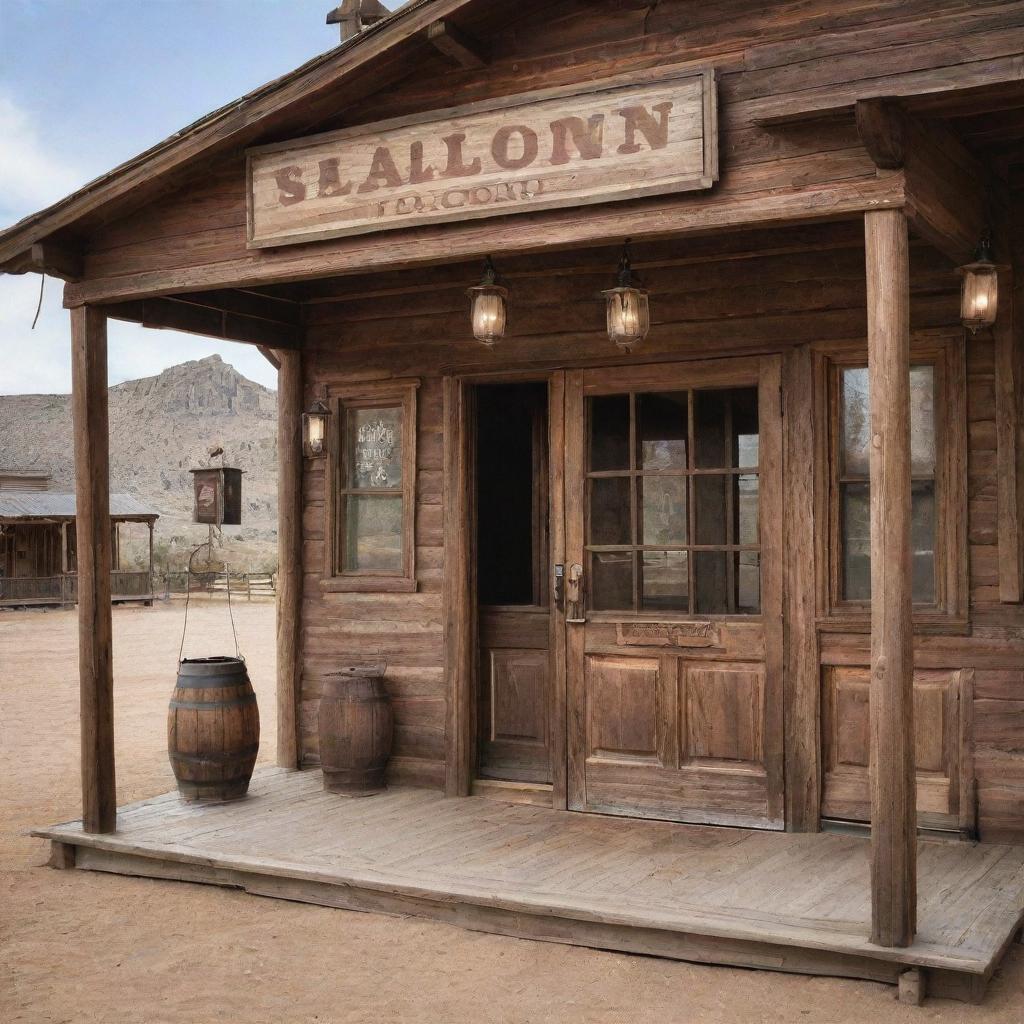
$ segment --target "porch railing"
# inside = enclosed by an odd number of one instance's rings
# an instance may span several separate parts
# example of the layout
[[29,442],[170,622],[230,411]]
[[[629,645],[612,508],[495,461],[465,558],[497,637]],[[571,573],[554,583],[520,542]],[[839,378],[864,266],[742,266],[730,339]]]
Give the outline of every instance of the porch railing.
[[[48,577],[0,577],[0,602],[7,604],[53,603],[72,604],[77,603],[77,574],[68,574]],[[149,571],[116,570],[111,573],[111,593],[114,600],[152,597],[152,579]]]

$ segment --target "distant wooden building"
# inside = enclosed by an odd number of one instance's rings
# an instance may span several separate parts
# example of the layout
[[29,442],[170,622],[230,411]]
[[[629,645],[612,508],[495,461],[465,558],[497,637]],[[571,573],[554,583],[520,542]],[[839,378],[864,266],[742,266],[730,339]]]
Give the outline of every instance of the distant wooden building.
[[0,490],[30,491],[49,490],[51,474],[45,471],[23,470],[0,470]]
[[[330,52],[207,117],[0,235],[0,270],[62,275],[72,324],[82,618],[83,822],[46,830],[60,864],[239,886],[264,895],[443,919],[483,930],[710,962],[874,979],[960,998],[978,998],[1024,919],[1024,344],[1024,0],[793,1],[415,0]],[[257,344],[279,369],[278,763],[235,808],[181,812],[173,795],[117,819],[111,713],[106,332],[109,317]],[[390,794],[352,803],[319,791],[318,699],[331,672],[383,660],[396,723]]]
[[[75,495],[50,491],[19,491],[0,489],[0,606],[70,605],[77,603],[78,553]],[[115,602],[140,601],[150,605],[153,599],[153,527],[160,514],[129,495],[113,493],[110,497],[111,574],[111,599]],[[140,523],[148,526],[148,569],[121,569],[119,526],[126,523]]]

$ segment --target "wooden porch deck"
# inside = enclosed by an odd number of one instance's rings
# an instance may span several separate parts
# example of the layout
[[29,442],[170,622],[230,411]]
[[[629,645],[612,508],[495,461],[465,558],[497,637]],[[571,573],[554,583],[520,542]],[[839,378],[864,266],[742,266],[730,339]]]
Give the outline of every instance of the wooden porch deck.
[[836,834],[799,835],[609,818],[499,802],[483,797],[445,799],[439,792],[401,787],[370,799],[350,800],[324,793],[319,772],[290,773],[266,768],[254,777],[249,800],[202,808],[182,803],[174,792],[120,809],[116,835],[86,835],[77,821],[33,833],[53,841],[55,865],[237,887],[256,894],[362,911],[422,916],[476,930],[692,961],[895,982],[907,969],[920,968],[931,994],[978,1001],[1003,953],[1024,922],[1024,848],[922,838],[919,848],[919,935],[910,949],[885,949],[868,943],[870,908],[867,840]]

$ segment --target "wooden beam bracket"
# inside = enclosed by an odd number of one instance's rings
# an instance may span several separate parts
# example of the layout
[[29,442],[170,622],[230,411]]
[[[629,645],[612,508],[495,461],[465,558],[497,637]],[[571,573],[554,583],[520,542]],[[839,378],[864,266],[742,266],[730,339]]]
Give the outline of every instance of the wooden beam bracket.
[[427,31],[427,39],[436,49],[462,67],[469,69],[481,69],[489,65],[489,55],[485,45],[449,21],[439,20],[429,24]]

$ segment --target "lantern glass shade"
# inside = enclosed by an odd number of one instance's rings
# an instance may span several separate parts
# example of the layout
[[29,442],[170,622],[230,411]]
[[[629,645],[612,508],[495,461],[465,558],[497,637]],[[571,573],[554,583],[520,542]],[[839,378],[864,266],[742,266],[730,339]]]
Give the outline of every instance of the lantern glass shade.
[[996,321],[998,309],[998,268],[990,261],[982,260],[960,268],[962,279],[962,301],[961,316],[964,326],[974,332],[992,326]]
[[492,348],[505,334],[507,315],[507,306],[508,290],[502,287],[494,284],[482,284],[468,290],[471,301],[471,313],[473,334],[477,341]]
[[623,351],[628,352],[633,351],[648,335],[650,327],[649,300],[647,291],[634,287],[622,286],[602,292],[607,304],[607,325],[609,338]]
[[328,423],[330,416],[330,412],[322,402],[316,402],[309,411],[303,414],[302,421],[303,453],[308,457],[320,457],[326,453]]

